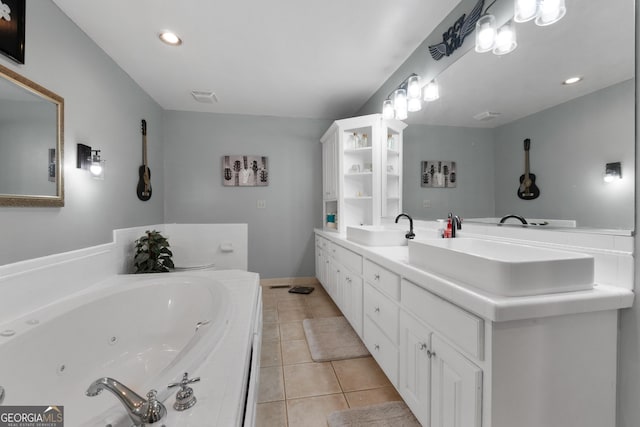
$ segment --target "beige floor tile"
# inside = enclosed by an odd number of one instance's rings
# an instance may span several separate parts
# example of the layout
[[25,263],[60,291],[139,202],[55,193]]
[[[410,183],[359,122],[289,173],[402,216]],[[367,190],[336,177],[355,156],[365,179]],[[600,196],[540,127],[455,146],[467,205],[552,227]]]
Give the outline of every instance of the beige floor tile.
[[278,310],[301,309],[305,309],[307,305],[305,300],[301,298],[297,298],[293,299],[289,299],[279,300],[277,304]]
[[278,313],[276,309],[263,309],[263,323],[277,323],[278,321]]
[[280,323],[280,333],[282,341],[299,340],[304,340],[305,338],[302,321],[296,321],[294,322]]
[[333,361],[332,363],[341,386],[344,392],[363,390],[391,386],[391,384],[383,372],[372,357],[367,357],[363,358],[349,359],[338,361]]
[[339,316],[343,315],[341,311],[335,306],[326,305],[326,306],[309,307],[309,311],[313,318],[322,318]]
[[287,399],[306,397],[337,393],[341,393],[342,391],[330,362],[323,363],[309,363],[284,366],[284,372],[286,396]]
[[260,367],[275,366],[282,366],[282,357],[281,352],[280,341],[267,341],[262,343],[260,359]]
[[255,427],[287,427],[286,405],[285,401],[279,401],[277,402],[261,403],[257,404],[256,415],[256,420]]
[[309,313],[307,308],[294,308],[292,309],[284,309],[282,310],[278,309],[278,319],[280,323],[290,322],[295,321],[300,321],[311,317],[311,314]]
[[264,323],[262,330],[262,338],[263,342],[272,341],[279,341],[280,339],[279,325],[276,323]]
[[387,402],[398,401],[402,401],[401,397],[393,386],[385,387],[359,391],[345,393],[345,396],[348,402],[350,408],[362,407]]
[[327,416],[335,411],[343,410],[349,408],[343,394],[331,394],[333,395],[319,396],[301,399],[287,400],[288,423],[289,427],[327,427]]
[[306,340],[302,339],[303,340],[297,340],[283,341],[281,345],[282,349],[282,355],[283,365],[291,365],[296,364],[313,362]]
[[260,372],[258,396],[258,403],[261,403],[277,401],[281,401],[285,399],[283,376],[283,369],[279,366],[274,366],[272,367],[266,367],[260,368]]

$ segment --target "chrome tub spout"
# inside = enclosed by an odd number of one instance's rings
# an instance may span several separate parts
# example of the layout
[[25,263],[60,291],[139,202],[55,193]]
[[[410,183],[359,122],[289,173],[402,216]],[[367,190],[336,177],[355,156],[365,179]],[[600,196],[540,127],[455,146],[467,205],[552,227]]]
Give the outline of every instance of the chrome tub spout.
[[124,385],[116,380],[108,377],[104,377],[98,379],[92,383],[86,391],[86,395],[91,397],[96,396],[103,390],[108,390],[124,405],[135,426],[142,426],[153,423],[160,420],[166,413],[166,409],[156,398],[157,391],[152,390],[147,393],[147,400],[146,400]]

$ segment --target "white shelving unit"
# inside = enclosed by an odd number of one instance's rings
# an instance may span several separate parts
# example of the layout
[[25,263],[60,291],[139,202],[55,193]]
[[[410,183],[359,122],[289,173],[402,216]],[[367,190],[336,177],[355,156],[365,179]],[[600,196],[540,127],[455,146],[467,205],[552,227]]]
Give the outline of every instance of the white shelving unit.
[[407,124],[394,120],[383,120],[381,113],[335,121],[321,139],[323,146],[323,222],[325,230],[345,233],[347,225],[379,225],[381,217],[393,217],[402,211],[402,133]]

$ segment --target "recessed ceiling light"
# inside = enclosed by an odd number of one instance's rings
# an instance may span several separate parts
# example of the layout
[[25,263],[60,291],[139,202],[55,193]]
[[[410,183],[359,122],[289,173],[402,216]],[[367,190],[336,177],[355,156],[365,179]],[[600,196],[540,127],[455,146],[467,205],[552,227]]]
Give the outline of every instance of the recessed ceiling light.
[[169,45],[176,46],[180,45],[182,44],[182,40],[174,33],[172,32],[167,31],[159,33],[159,38],[165,43]]
[[571,85],[579,82],[582,81],[583,78],[579,76],[575,76],[569,78],[564,81],[563,82],[564,85]]

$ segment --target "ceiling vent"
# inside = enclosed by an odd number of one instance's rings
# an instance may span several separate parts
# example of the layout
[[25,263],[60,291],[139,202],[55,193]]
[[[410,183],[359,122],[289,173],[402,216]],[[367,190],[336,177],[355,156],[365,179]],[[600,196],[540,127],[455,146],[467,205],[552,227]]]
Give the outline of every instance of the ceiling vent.
[[485,111],[475,115],[473,118],[479,121],[488,121],[500,116],[500,113],[496,112]]
[[193,90],[195,91],[191,91],[191,94],[196,101],[202,103],[206,103],[211,104],[219,102],[216,96],[215,93],[208,91],[197,91]]

